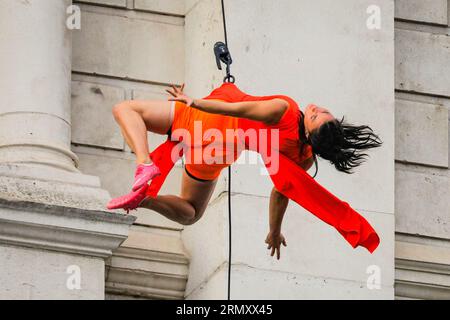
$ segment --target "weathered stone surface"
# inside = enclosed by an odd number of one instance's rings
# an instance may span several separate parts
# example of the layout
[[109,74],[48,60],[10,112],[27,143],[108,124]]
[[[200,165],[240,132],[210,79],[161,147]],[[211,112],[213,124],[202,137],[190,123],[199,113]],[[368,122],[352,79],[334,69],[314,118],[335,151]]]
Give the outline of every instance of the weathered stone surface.
[[111,6],[115,7],[126,8],[127,4],[127,0],[77,0],[76,2],[80,3],[97,4]]
[[72,85],[72,142],[78,144],[82,144],[122,150],[124,147],[124,140],[122,136],[120,128],[116,122],[112,113],[112,107],[125,99],[125,91],[121,88],[91,83],[74,81]]
[[[239,289],[234,285],[231,286],[231,299],[239,300],[252,298],[258,300],[270,299],[301,300],[315,300],[318,296],[322,299],[345,300],[354,300],[365,299],[370,300],[393,299],[393,291],[392,287],[380,287],[380,289],[368,289],[365,282],[360,282],[344,281],[339,279],[319,277],[308,275],[292,273],[281,273],[272,270],[249,268],[243,264],[232,265],[232,284],[239,284]],[[218,299],[227,299],[227,268],[225,263],[221,268],[216,271],[208,280],[208,282],[202,284],[186,297],[187,300]]]
[[396,104],[396,159],[402,161],[424,164],[443,167],[448,167],[449,142],[448,137],[448,109],[442,106],[397,99]]
[[202,1],[203,0],[185,0],[185,6],[186,14],[188,14],[193,8],[196,4]]
[[185,253],[178,231],[154,227],[133,226],[127,239],[120,248],[116,250],[111,258],[107,263],[107,269],[106,292],[109,294],[119,294],[123,296],[144,297],[150,299],[183,299],[187,280],[189,262]]
[[396,170],[396,231],[411,234],[448,239],[450,238],[450,226],[449,222],[450,214],[449,210],[450,206],[450,180],[448,176],[437,175],[430,172],[429,174],[425,173],[411,171],[403,170]]
[[402,19],[446,25],[447,25],[448,21],[447,0],[395,0],[395,17]]
[[193,291],[186,291],[185,296],[186,300],[227,300],[228,282],[228,267],[227,263],[223,263],[211,274],[209,274],[207,280],[203,282],[196,287],[191,290]]
[[168,88],[164,87],[158,87],[159,90],[151,90],[153,91],[147,90],[138,90],[140,89],[133,90],[133,99],[136,100],[149,100],[168,101],[169,96],[164,90]]
[[264,270],[249,268],[244,265],[234,265],[232,269],[233,277],[234,281],[240,284],[240,290],[232,290],[231,296],[235,299],[247,299],[250,297],[253,299],[272,299],[276,300],[280,299],[297,300],[316,300],[318,296],[322,299],[343,300],[384,300],[393,299],[394,295],[393,286],[386,287],[382,286],[378,289],[368,289],[366,281],[347,281],[334,278],[318,277],[307,274],[285,273],[280,273],[273,270],[262,269]]
[[445,240],[429,237],[422,237],[413,235],[401,234],[396,235],[396,273],[395,290],[396,298],[431,299],[450,299],[450,242]]
[[105,204],[109,198],[108,192],[100,187],[100,182],[98,177],[85,175],[78,172],[70,172],[63,170],[40,165],[26,166],[18,164],[12,164],[8,165],[0,165],[0,195],[5,198],[14,200],[27,201],[71,207],[92,210],[104,210]]
[[33,1],[3,1],[0,5],[0,27],[5,30],[20,30],[20,32],[7,32],[2,35],[2,50],[0,50],[0,68],[3,72],[0,81],[0,163],[39,164],[54,168],[63,168],[68,171],[75,171],[74,162],[76,157],[70,151],[70,107],[71,33],[65,26],[66,10],[71,1],[66,0],[60,1],[50,0],[45,2]]
[[[116,249],[126,238],[129,226],[134,222],[135,217],[116,214],[104,211],[87,210],[23,201],[14,201],[0,198],[0,206],[1,212],[0,219],[1,223],[0,242],[4,244],[51,250],[62,252],[79,254],[104,258],[110,256],[112,249]],[[22,235],[17,231],[22,230]],[[64,234],[61,230],[65,230]]]
[[165,83],[181,83],[184,67],[184,29],[182,23],[182,18],[171,17],[172,21],[165,22],[149,19],[140,19],[131,17],[115,15],[107,15],[93,12],[83,11],[82,16],[82,30],[74,32],[73,70],[91,74],[95,73],[110,76]]
[[[269,230],[269,198],[264,199],[242,195],[234,195],[233,200],[234,217],[233,226],[233,263],[242,264],[251,268],[257,268],[289,273],[293,273],[360,282],[365,282],[368,276],[366,272],[369,265],[376,265],[383,270],[381,285],[386,287],[393,286],[394,273],[391,267],[394,256],[394,215],[378,212],[370,212],[357,210],[373,227],[377,232],[381,240],[380,245],[372,255],[364,247],[353,248],[348,243],[335,229],[322,221],[295,203],[291,202],[285,215],[282,227],[282,232],[286,239],[288,246],[282,247],[281,258],[278,262],[263,245]],[[244,243],[258,249],[249,251],[247,246],[237,245]],[[235,212],[242,212],[239,218]],[[323,252],[328,253],[323,257]],[[349,259],[352,263],[348,264]]]
[[[63,253],[10,246],[0,245],[0,258],[2,262],[2,275],[0,278],[0,299],[5,300],[104,300],[104,260],[101,258],[88,258],[80,255]],[[69,279],[73,272],[70,266],[75,266],[80,272],[81,286],[79,290],[77,289],[70,290],[67,286]]]
[[[382,270],[381,286],[385,289],[384,293],[393,295],[394,272],[391,267],[394,255],[394,218],[391,214],[361,212],[379,233],[382,242],[374,255],[370,255],[364,248],[354,249],[332,228],[316,218],[310,213],[295,204],[290,205],[284,219],[282,231],[289,246],[282,247],[281,258],[278,262],[266,248],[264,241],[269,231],[268,220],[268,199],[243,195],[234,195],[232,199],[233,207],[232,263],[249,269],[263,276],[263,269],[286,275],[292,273],[300,277],[307,276],[353,282],[366,283],[368,276],[367,267],[374,264]],[[228,242],[227,199],[225,194],[210,206],[204,216],[197,224],[183,228],[182,237],[186,248],[192,258],[189,278],[185,295],[192,297],[196,295],[195,291],[200,287],[207,287],[218,268],[228,260]],[[287,291],[295,291],[296,283],[285,283]],[[245,290],[238,281],[233,286],[236,291]],[[209,234],[207,244],[204,240],[205,232]],[[278,298],[267,292],[267,298]],[[348,264],[348,259],[352,259],[352,265]],[[247,298],[254,296],[248,292]],[[215,297],[221,293],[213,293]],[[322,253],[327,252],[326,258]],[[323,250],[316,250],[319,246]],[[298,298],[302,297],[296,293]]]
[[6,30],[20,30],[20,32],[2,33],[2,49],[0,53],[0,67],[3,75],[10,75],[0,77],[0,97],[1,113],[8,112],[27,112],[38,111],[59,117],[63,120],[70,122],[70,82],[71,62],[70,58],[71,46],[71,31],[65,26],[66,16],[66,10],[71,0],[50,0],[45,2],[39,1],[2,1],[0,7],[0,15],[1,27]]
[[38,164],[56,168],[62,168],[68,171],[76,172],[76,168],[77,156],[70,151],[70,139],[71,127],[69,123],[54,115],[43,112],[22,112],[10,112],[0,115],[0,163],[6,164],[13,163],[22,163],[32,165]]
[[[208,282],[210,276],[214,274],[215,270],[224,263],[226,264],[228,253],[227,228],[226,197],[226,193],[209,205],[204,215],[198,222],[193,225],[185,227],[182,232],[182,239],[188,253],[191,258],[190,263],[190,268],[186,292],[187,296],[197,288],[204,281]],[[226,295],[226,291],[221,293]]]
[[146,11],[157,12],[167,14],[184,15],[185,11],[185,0],[169,0],[171,1],[163,0],[135,0],[134,8],[138,10],[142,10]]
[[[85,210],[47,204],[0,199],[0,258],[2,262],[2,272],[0,278],[0,299],[104,299],[104,258],[111,256],[113,250],[117,248],[127,237],[129,226],[136,220],[132,217],[105,212]],[[80,286],[73,287],[69,285],[79,282],[75,279],[79,279]]]
[[396,61],[396,79],[395,88],[403,90],[440,95],[450,97],[450,59],[450,37],[445,35],[397,29],[396,32],[396,49],[395,53]]
[[[39,213],[43,215],[51,215],[56,219],[60,218],[67,223],[64,219],[71,218],[82,218],[86,220],[86,228],[88,225],[87,221],[91,222],[93,228],[98,227],[96,228],[102,227],[101,223],[111,224],[119,226],[121,224],[126,224],[130,225],[135,220],[133,217],[115,213],[95,210],[86,210],[78,208],[61,206],[57,205],[41,203],[0,198],[0,206],[4,209],[12,210],[10,213],[16,210],[20,211],[22,215],[26,211],[28,212]],[[27,214],[27,217],[31,218],[34,222],[42,222],[45,218],[34,216],[31,214]],[[94,229],[90,229],[90,231],[94,231]],[[17,212],[16,215],[20,215]]]
[[[220,85],[224,76],[224,72],[218,70],[213,53],[214,44],[218,41],[224,41],[222,15],[221,6],[220,2],[209,0],[205,1],[201,0],[197,4],[194,9],[187,14],[185,20],[185,57],[186,61],[185,68],[185,79],[188,92],[193,96],[198,97],[203,97],[209,94],[212,90]],[[186,8],[192,8],[187,2]],[[233,70],[237,66],[233,63]]]

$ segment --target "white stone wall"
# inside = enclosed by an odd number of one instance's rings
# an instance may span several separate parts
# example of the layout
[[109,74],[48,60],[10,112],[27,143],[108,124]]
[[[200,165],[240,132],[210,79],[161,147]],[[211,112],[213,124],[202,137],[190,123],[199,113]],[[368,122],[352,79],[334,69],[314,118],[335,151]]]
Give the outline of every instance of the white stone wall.
[[[16,300],[98,300],[104,298],[104,260],[100,258],[93,258],[87,259],[84,256],[43,250],[29,249],[24,247],[4,246],[0,246],[0,257],[2,261],[2,269],[4,273],[0,283],[2,290],[0,294],[1,299]],[[76,266],[81,273],[80,290],[69,290],[67,286],[69,276],[72,272],[69,266]],[[19,280],[15,271],[21,269],[20,279]],[[84,271],[89,269],[89,273]]]
[[[278,261],[268,255],[264,241],[268,231],[268,198],[271,186],[269,178],[260,175],[258,166],[238,165],[233,167],[232,191],[233,211],[232,299],[318,299],[392,299],[394,276],[394,50],[393,1],[347,1],[343,3],[329,0],[313,1],[249,1],[227,0],[226,4],[229,44],[234,60],[232,72],[237,78],[237,84],[243,90],[253,95],[286,94],[297,100],[301,108],[312,102],[329,107],[338,117],[345,115],[349,122],[370,125],[384,141],[383,147],[370,153],[370,159],[352,175],[340,174],[324,161],[319,161],[318,181],[335,194],[348,202],[371,222],[380,235],[382,243],[373,256],[361,248],[353,250],[337,232],[294,203],[290,204],[283,225],[283,232],[287,239],[288,247],[282,249],[282,259]],[[183,230],[183,238],[191,257],[190,272],[186,292],[186,299],[226,298],[228,253],[227,204],[225,183],[222,183],[205,217],[196,224]],[[217,72],[211,56],[214,42],[223,40],[220,1],[204,0],[186,2],[186,81],[193,95],[202,95],[222,81],[223,74]],[[367,8],[373,4],[378,5],[382,13],[382,30],[370,30],[366,28]],[[367,267],[377,265],[381,271],[381,286],[379,290],[369,290],[366,285]]]
[[450,62],[450,30],[449,26],[450,6],[448,0],[396,0],[396,75],[395,79],[396,99],[396,210],[396,298],[450,298],[450,291],[448,271],[450,263],[450,186],[449,153]]

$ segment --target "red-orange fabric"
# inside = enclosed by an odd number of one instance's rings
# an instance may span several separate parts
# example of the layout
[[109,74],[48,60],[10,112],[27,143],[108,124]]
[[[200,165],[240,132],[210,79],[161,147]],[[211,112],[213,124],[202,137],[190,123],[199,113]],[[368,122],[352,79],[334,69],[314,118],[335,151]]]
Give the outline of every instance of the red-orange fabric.
[[[178,136],[177,132],[181,128],[183,133],[188,133],[183,140],[185,145],[186,167],[187,171],[195,177],[204,180],[214,180],[219,176],[222,170],[236,161],[240,154],[237,150],[238,139],[227,137],[226,131],[230,129],[235,130],[239,128],[246,130],[251,129],[258,133],[262,129],[266,129],[272,133],[275,128],[279,134],[277,138],[279,148],[276,149],[298,164],[312,156],[312,149],[310,145],[301,145],[299,138],[299,121],[302,113],[295,101],[286,96],[279,95],[275,96],[256,96],[244,95],[234,84],[224,84],[223,86],[215,90],[203,100],[217,100],[229,102],[252,101],[270,100],[276,98],[285,99],[289,104],[289,108],[277,124],[270,126],[266,126],[260,122],[205,112],[188,106],[181,102],[176,102],[172,129],[173,137]],[[211,129],[215,132],[220,132],[219,136],[215,135],[209,139],[204,137],[202,133],[207,133]],[[196,135],[195,130],[201,129],[202,134]],[[209,154],[208,150],[214,150],[213,154]]]
[[238,125],[238,118],[215,114],[208,113],[194,108],[189,107],[184,103],[180,102],[176,102],[175,107],[174,120],[172,126],[172,133],[173,139],[182,139],[185,147],[185,165],[188,172],[195,177],[202,180],[215,180],[220,174],[222,170],[236,161],[239,156],[236,146],[237,138],[230,137],[228,142],[226,131],[230,129],[236,129]]
[[[352,247],[362,246],[372,253],[379,246],[380,238],[370,224],[346,202],[339,199],[323,187],[299,166],[294,159],[289,157],[289,152],[283,152],[283,146],[278,149],[267,146],[272,157],[277,153],[279,161],[278,170],[274,171],[268,166],[268,171],[273,182],[278,191],[297,203],[323,221],[332,226],[349,242]],[[178,143],[168,140],[149,155],[162,172],[161,176],[153,180],[147,192],[149,196],[156,197],[164,181],[176,161],[183,155],[178,151],[174,160],[171,156],[173,150]],[[286,99],[292,107],[298,105],[290,98],[282,95],[258,97],[248,95],[239,90],[234,84],[225,83],[204,99],[216,99],[231,102],[263,100],[278,98]],[[274,126],[267,126],[259,122],[239,118],[238,127],[245,130],[250,128],[263,129],[269,129]],[[295,139],[296,132],[287,128],[284,133],[280,132],[280,136],[285,135],[280,140]],[[292,115],[284,114],[290,120]]]
[[271,100],[277,98],[286,100],[289,104],[289,108],[278,123],[273,125],[266,125],[261,122],[240,118],[238,124],[238,128],[245,130],[252,128],[255,129],[278,129],[279,137],[279,152],[298,164],[313,156],[311,145],[303,145],[302,151],[300,148],[301,144],[299,138],[299,121],[302,115],[298,105],[293,99],[285,95],[253,96],[243,92],[234,84],[225,82],[222,86],[212,91],[212,93],[203,99],[215,99],[230,102],[257,101],[262,101]]

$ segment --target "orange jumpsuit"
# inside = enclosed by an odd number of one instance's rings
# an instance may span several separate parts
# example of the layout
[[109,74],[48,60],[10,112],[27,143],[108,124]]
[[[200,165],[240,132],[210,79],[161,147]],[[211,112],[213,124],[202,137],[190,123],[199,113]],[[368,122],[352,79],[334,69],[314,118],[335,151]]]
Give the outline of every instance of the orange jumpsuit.
[[[248,95],[242,92],[234,85],[230,83],[226,83],[221,87],[215,90],[208,96],[202,99],[216,100],[229,102],[269,100],[279,98],[286,100],[289,104],[289,108],[277,124],[269,126],[259,122],[246,119],[208,113],[188,106],[180,102],[176,102],[175,107],[174,119],[171,130],[173,138],[183,140],[186,146],[184,154],[186,159],[185,169],[189,175],[199,180],[214,180],[219,176],[222,170],[236,161],[243,149],[251,150],[250,145],[255,142],[253,147],[258,149],[259,140],[261,129],[265,129],[268,135],[267,139],[271,140],[271,130],[278,130],[279,138],[279,151],[298,164],[312,156],[312,149],[310,145],[303,145],[303,150],[299,137],[299,121],[302,114],[296,102],[287,96],[281,95],[262,96],[260,97]],[[256,135],[256,141],[244,141],[238,136],[227,134],[227,130],[236,133],[239,128],[245,133],[252,129]],[[187,131],[189,135],[182,135]],[[241,143],[241,149],[237,148]]]
[[[269,130],[275,128],[279,134],[279,144],[272,146],[272,140],[263,141],[259,140],[256,146],[250,145],[250,141],[237,139],[224,143],[237,144],[243,144],[246,149],[253,150],[259,153],[263,159],[276,189],[284,195],[297,203],[323,221],[336,229],[353,248],[363,245],[371,254],[378,246],[381,240],[376,232],[363,216],[357,212],[346,202],[339,199],[327,190],[316,181],[298,165],[298,162],[311,156],[311,149],[306,148],[305,154],[298,154],[298,108],[293,100],[286,96],[276,96],[254,97],[246,94],[239,90],[234,84],[226,83],[214,90],[206,99],[214,99],[232,102],[262,100],[277,98],[285,99],[290,102],[290,107],[278,124],[274,126],[268,126],[260,122],[208,114],[188,108],[182,104],[178,104],[175,117],[173,129],[181,128],[187,128],[186,132],[191,132],[194,119],[205,119],[204,129],[212,129],[215,125],[220,133],[228,128],[239,129],[252,129],[260,132],[264,129]],[[161,175],[153,179],[147,191],[148,196],[155,197],[158,193],[167,176],[175,164],[185,153],[189,155],[198,149],[202,151],[206,149],[211,140],[202,137],[190,144],[186,143],[188,147],[183,149],[178,149],[179,142],[168,140],[151,153],[150,157],[160,169]],[[198,178],[214,179],[226,165],[230,163],[213,166],[201,162],[187,165],[187,169]],[[265,148],[275,155],[279,162],[276,170],[272,170],[268,154],[264,152]],[[236,159],[240,152],[232,153],[232,159]],[[224,140],[217,143],[223,144]]]

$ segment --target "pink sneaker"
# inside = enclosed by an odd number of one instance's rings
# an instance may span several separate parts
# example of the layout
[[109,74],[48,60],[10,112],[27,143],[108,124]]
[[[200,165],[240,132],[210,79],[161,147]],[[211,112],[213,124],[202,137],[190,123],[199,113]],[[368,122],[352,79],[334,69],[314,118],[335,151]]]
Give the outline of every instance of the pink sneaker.
[[144,186],[136,191],[120,197],[113,199],[106,205],[109,210],[118,209],[124,209],[128,214],[130,210],[136,210],[140,204],[146,197],[146,192],[149,186],[144,184]]
[[141,164],[137,166],[135,174],[135,181],[133,185],[132,190],[135,191],[139,189],[149,182],[149,181],[158,176],[161,174],[160,170],[155,164],[149,165],[145,165]]

